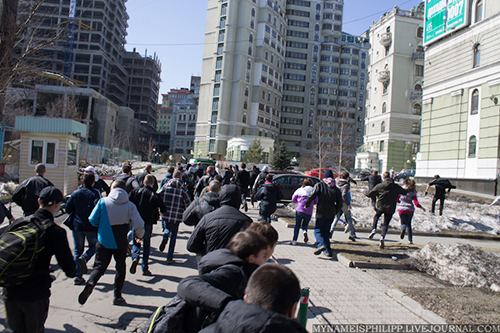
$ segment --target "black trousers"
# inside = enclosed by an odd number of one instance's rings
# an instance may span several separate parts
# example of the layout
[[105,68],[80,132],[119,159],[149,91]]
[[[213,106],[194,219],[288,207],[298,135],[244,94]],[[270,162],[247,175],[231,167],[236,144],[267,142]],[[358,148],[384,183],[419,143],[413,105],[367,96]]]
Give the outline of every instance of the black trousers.
[[431,207],[431,213],[434,213],[435,211],[435,207],[436,203],[439,199],[440,202],[439,207],[439,215],[442,215],[444,206],[445,197],[444,195],[440,196],[437,196],[435,195],[432,200]]
[[245,208],[247,205],[246,198],[248,194],[248,187],[241,187],[240,185],[239,189],[240,188],[242,204]]
[[376,229],[378,220],[382,215],[383,214],[384,216],[384,220],[382,225],[381,238],[385,238],[388,228],[390,222],[394,213],[394,211],[388,212],[384,212],[376,209],[376,213],[373,220],[373,229]]
[[24,302],[3,300],[4,302],[6,313],[7,327],[15,333],[44,333],[44,325],[48,316],[49,306],[49,298],[44,298],[33,302]]
[[121,297],[121,291],[123,287],[125,279],[126,273],[126,249],[107,249],[101,245],[97,247],[93,270],[88,280],[88,284],[96,285],[99,280],[105,272],[110,263],[112,256],[115,261],[115,268],[116,272],[114,284],[114,297]]

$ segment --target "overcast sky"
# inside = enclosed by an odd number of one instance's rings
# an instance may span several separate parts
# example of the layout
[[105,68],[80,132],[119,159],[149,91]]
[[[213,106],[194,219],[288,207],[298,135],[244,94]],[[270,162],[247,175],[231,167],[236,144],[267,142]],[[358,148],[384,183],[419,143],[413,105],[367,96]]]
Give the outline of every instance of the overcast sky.
[[[128,13],[130,17],[129,23],[126,49],[131,50],[135,47],[139,53],[152,55],[156,52],[162,65],[160,93],[166,93],[172,88],[189,87],[191,75],[201,75],[204,36],[206,19],[207,0],[128,0],[126,4]],[[419,4],[422,0],[344,0],[344,13],[343,30],[349,33],[359,35],[368,29],[373,22],[378,20],[384,12],[389,11],[395,6],[404,9],[409,9]]]

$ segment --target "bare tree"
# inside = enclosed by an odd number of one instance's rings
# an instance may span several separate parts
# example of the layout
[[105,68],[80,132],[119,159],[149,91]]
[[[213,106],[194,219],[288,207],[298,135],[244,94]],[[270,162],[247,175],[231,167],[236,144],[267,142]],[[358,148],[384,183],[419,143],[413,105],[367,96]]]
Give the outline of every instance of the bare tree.
[[154,140],[152,136],[149,136],[147,142],[146,140],[144,150],[147,161],[152,161],[154,153],[155,153],[157,147],[157,143]]
[[347,112],[340,112],[340,120],[337,124],[337,129],[335,134],[332,149],[335,164],[338,168],[338,171],[341,172],[343,168],[353,165],[355,154],[355,148],[354,125],[349,121]]
[[315,131],[314,141],[316,148],[314,156],[314,160],[315,164],[320,168],[330,167],[333,166],[333,136],[334,130],[332,126],[332,122],[320,120],[317,120]]
[[74,95],[63,95],[53,99],[45,105],[45,109],[46,115],[50,118],[59,118],[70,119],[80,121],[82,116],[79,113],[78,102]]

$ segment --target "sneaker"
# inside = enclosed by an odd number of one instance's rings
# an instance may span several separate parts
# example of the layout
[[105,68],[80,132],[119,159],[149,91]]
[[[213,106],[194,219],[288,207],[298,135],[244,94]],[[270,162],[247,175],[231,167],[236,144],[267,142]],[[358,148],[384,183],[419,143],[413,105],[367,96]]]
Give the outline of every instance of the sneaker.
[[356,241],[355,238],[356,237],[350,236],[349,235],[349,240],[353,241],[354,243]]
[[376,231],[374,228],[369,235],[368,238],[371,239],[373,238],[376,233]]
[[78,302],[82,305],[85,304],[85,303],[92,292],[93,290],[93,285],[89,284],[86,284],[84,289],[80,294],[78,298]]
[[314,251],[314,254],[317,255],[322,254],[320,253],[326,250],[326,248],[327,247],[323,246],[319,248]]
[[333,257],[333,253],[331,252],[325,252],[325,256],[329,257]]
[[82,277],[75,277],[74,280],[74,285],[84,285],[86,284],[86,280]]
[[245,212],[248,212],[248,206],[246,203],[244,207]]
[[303,232],[304,243],[307,243],[309,239],[308,236],[307,232]]
[[88,273],[87,262],[86,258],[84,256],[80,256],[78,259],[78,263],[81,271],[83,274],[87,274]]
[[117,297],[114,297],[113,301],[113,305],[121,305],[126,304],[126,303],[125,299],[121,296]]
[[406,229],[402,229],[400,235],[400,239],[404,239],[406,231]]
[[162,241],[159,247],[160,252],[163,252],[164,251],[169,239],[169,237],[164,237],[162,240]]
[[379,245],[380,249],[384,249],[385,247],[384,241],[382,238],[379,242]]
[[145,269],[142,273],[143,276],[152,276],[152,274],[150,270],[148,268],[146,271]]
[[291,243],[289,244],[293,245],[297,245],[297,241],[291,241]]
[[175,263],[176,262],[172,259],[167,259],[166,263],[167,265],[171,265]]
[[130,269],[130,273],[133,274],[137,273],[136,272],[139,260],[138,259],[134,259],[132,262]]
[[411,241],[407,242],[411,245],[415,244]]
[[344,229],[344,233],[348,233],[349,229],[349,225],[347,224],[346,224]]
[[126,250],[127,254],[127,256],[131,256],[132,255],[132,251],[130,247],[131,246],[127,246]]

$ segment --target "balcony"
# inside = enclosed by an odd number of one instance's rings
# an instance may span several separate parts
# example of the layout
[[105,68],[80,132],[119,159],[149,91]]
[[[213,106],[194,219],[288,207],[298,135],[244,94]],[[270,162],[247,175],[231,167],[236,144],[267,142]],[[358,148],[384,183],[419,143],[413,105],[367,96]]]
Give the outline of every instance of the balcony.
[[390,79],[390,71],[386,70],[385,70],[378,72],[378,81],[382,83],[385,83],[389,81]]
[[380,41],[379,39],[380,44],[384,46],[388,46],[392,41],[392,33],[388,32],[384,33],[383,32],[380,36]]
[[425,53],[423,52],[414,52],[412,58],[413,61],[423,61],[425,56]]
[[413,101],[417,100],[421,100],[423,95],[422,91],[412,91],[411,96],[411,100]]

